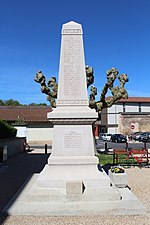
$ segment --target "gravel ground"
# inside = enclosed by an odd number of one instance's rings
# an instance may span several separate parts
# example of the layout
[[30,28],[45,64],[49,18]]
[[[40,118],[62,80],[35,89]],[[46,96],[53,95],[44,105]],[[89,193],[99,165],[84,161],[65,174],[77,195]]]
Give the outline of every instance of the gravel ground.
[[[56,217],[46,216],[2,216],[1,214],[0,220],[0,224],[9,225],[89,225],[87,224],[96,225],[128,225],[126,224],[133,225],[150,225],[150,168],[131,167],[131,168],[126,169],[128,176],[129,182],[129,186],[134,194],[136,195],[147,208],[147,215],[129,216],[60,216]],[[41,171],[47,159],[48,155],[40,154],[31,154],[33,153],[27,154],[23,153],[8,160],[4,167],[0,169],[0,178],[1,182],[0,189],[0,208],[1,210],[15,192],[19,186],[24,181],[31,171],[30,162],[32,165],[32,173],[39,172]],[[34,165],[32,164],[34,159]]]

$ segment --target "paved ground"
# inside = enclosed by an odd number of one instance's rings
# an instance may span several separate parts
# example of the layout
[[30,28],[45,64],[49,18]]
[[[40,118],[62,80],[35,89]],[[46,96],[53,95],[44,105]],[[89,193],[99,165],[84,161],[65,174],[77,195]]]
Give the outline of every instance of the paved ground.
[[[147,208],[147,214],[140,216],[92,216],[80,217],[68,216],[70,217],[62,216],[57,217],[41,216],[4,216],[1,214],[0,220],[0,224],[11,225],[45,225],[49,224],[52,225],[84,225],[86,224],[97,225],[101,224],[106,225],[149,225],[150,223],[150,168],[143,168],[133,167],[128,169],[127,170],[129,181],[129,185],[132,190],[141,201]],[[39,173],[43,168],[46,162],[49,155],[44,154],[44,150],[41,149],[27,153],[22,153],[7,160],[4,164],[0,166],[0,211],[16,192],[29,176],[30,176],[34,173]]]

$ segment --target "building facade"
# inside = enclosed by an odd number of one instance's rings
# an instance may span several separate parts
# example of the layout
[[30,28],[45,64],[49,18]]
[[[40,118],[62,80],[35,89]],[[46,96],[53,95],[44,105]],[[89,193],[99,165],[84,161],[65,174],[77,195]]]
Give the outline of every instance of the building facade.
[[101,123],[101,127],[104,131],[105,132],[113,134],[115,133],[119,133],[128,134],[133,132],[142,131],[140,132],[150,131],[150,98],[148,97],[130,97],[127,99],[121,99],[118,103],[114,104],[111,108],[108,108],[101,112],[101,116],[102,120]]
[[48,120],[47,117],[47,113],[51,112],[52,110],[50,106],[0,106],[0,120],[1,120],[5,121],[14,126],[17,130],[17,137],[26,137],[29,144],[52,144],[53,126]]

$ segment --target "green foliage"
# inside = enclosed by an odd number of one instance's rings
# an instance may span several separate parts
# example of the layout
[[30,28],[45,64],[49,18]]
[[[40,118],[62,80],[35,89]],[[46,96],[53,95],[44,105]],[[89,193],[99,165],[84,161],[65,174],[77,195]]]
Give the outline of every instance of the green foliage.
[[4,101],[0,99],[0,106],[4,106]]
[[0,139],[5,138],[11,138],[16,137],[17,129],[16,129],[8,124],[9,123],[4,122],[0,120]]
[[16,106],[23,105],[19,103],[19,101],[11,99],[7,100],[4,100],[0,99],[0,106]]
[[[11,99],[7,100],[4,100],[0,99],[0,106],[22,106],[24,105],[19,102],[19,101]],[[47,106],[47,104],[45,103],[31,103],[27,105],[31,106]]]
[[47,106],[47,104],[45,103],[38,103],[40,104],[34,103],[30,103],[29,106]]
[[10,100],[5,101],[5,105],[10,106],[17,106],[21,105],[17,100],[9,99]]

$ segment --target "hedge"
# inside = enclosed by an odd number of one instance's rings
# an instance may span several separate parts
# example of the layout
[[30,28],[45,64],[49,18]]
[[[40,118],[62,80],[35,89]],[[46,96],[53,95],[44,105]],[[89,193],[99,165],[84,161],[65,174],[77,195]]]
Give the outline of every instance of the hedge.
[[12,138],[16,137],[17,129],[16,129],[7,123],[3,121],[0,120],[0,139],[5,138]]

